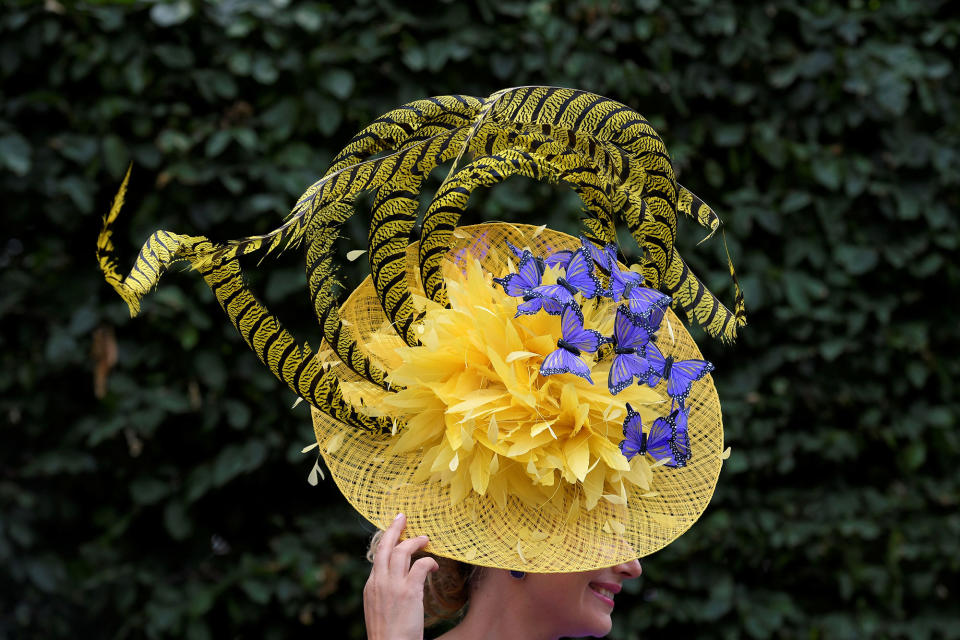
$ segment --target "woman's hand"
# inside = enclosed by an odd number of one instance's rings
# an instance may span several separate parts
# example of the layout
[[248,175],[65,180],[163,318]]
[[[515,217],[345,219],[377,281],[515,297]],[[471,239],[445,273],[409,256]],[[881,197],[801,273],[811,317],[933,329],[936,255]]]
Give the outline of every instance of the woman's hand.
[[424,535],[397,543],[406,523],[405,515],[398,514],[391,526],[384,532],[375,555],[372,569],[363,591],[364,609],[368,640],[422,640],[424,629],[423,589],[426,576],[440,567],[433,558],[420,558],[410,566],[411,555],[426,546],[428,539]]

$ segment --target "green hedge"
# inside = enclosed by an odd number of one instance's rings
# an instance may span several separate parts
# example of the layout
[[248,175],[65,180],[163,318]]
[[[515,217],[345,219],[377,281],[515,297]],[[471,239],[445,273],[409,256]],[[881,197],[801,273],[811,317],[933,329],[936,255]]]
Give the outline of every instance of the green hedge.
[[[671,151],[682,182],[720,211],[747,300],[750,324],[734,348],[703,340],[715,364],[732,452],[711,507],[690,534],[644,562],[644,576],[620,598],[613,637],[786,638],[960,638],[960,530],[957,426],[960,332],[956,315],[960,142],[960,23],[947,2],[709,1],[444,2],[419,16],[402,2],[360,0],[344,11],[324,2],[48,2],[5,2],[0,17],[0,170],[4,231],[0,238],[0,637],[219,638],[361,637],[365,539],[372,529],[345,506],[329,479],[312,488],[305,480],[315,458],[299,450],[313,438],[307,414],[242,345],[196,274],[170,273],[135,321],[97,273],[93,252],[98,225],[129,162],[135,167],[116,241],[126,269],[146,236],[158,227],[228,239],[272,228],[353,132],[387,109],[419,97],[449,93],[484,95],[505,85],[548,84],[582,87],[632,105],[655,123]],[[535,220],[569,228],[577,209],[567,192],[516,178],[477,199],[471,216]],[[302,339],[318,341],[303,284],[301,256],[293,252],[265,263],[253,286]],[[684,221],[680,249],[697,272],[730,301],[722,241],[695,246],[703,232]],[[356,220],[347,243],[363,243],[365,222]]]

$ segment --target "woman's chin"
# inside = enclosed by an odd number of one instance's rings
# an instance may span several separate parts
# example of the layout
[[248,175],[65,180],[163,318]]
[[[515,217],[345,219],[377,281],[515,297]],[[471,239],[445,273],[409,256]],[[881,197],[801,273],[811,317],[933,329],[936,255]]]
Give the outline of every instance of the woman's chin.
[[600,615],[590,621],[590,624],[581,629],[579,633],[573,635],[576,637],[604,637],[612,630],[612,618],[608,615]]

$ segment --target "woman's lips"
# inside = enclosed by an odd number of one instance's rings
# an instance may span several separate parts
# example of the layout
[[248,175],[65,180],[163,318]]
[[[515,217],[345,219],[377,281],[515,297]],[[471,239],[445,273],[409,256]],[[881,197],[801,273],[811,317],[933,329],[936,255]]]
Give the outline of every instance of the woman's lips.
[[592,593],[610,607],[614,607],[614,595],[621,590],[621,586],[616,584],[606,583],[590,583],[589,586]]

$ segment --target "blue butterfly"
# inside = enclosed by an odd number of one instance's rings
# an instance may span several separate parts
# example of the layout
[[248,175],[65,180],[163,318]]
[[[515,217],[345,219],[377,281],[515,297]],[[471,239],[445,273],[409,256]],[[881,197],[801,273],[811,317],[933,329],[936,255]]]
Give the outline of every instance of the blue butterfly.
[[644,281],[643,275],[637,272],[630,270],[622,270],[617,263],[613,260],[610,270],[610,287],[609,292],[612,299],[617,301],[623,298],[628,298],[633,289],[643,285]]
[[564,307],[561,316],[561,332],[562,336],[557,342],[558,348],[547,355],[544,359],[539,372],[541,376],[546,376],[562,373],[570,373],[582,377],[592,384],[589,366],[580,358],[581,352],[594,352],[602,345],[611,341],[595,330],[585,329],[582,312],[576,304],[570,304]]
[[702,378],[715,368],[709,361],[695,359],[687,360],[675,360],[673,356],[664,357],[662,353],[652,342],[646,346],[644,355],[651,368],[646,381],[650,387],[654,387],[663,379],[667,380],[667,394],[683,407],[693,382]]
[[628,460],[638,454],[647,454],[658,461],[663,460],[665,466],[676,467],[684,467],[691,457],[688,428],[688,411],[684,409],[676,409],[667,416],[655,419],[648,434],[643,432],[641,416],[627,403],[627,415],[623,424],[624,439],[620,444],[620,450]]
[[[522,251],[518,271],[501,278],[493,278],[494,282],[501,285],[508,295],[516,297],[524,296],[540,285],[544,270],[543,262],[526,249]],[[516,253],[516,248],[510,245],[512,250]]]
[[[611,265],[616,264],[617,246],[615,243],[609,243],[602,248],[597,247],[593,242],[589,241],[586,237],[581,235],[580,240],[583,248],[585,248],[591,256],[596,264],[605,272],[610,272]],[[575,250],[561,250],[549,256],[545,259],[546,266],[559,266],[566,268],[568,264],[576,252]]]
[[531,291],[523,297],[524,302],[518,305],[516,316],[534,314],[542,310],[551,315],[560,315],[564,307],[569,304],[575,304],[575,299],[571,293],[559,285],[543,285]]
[[611,394],[615,395],[633,383],[634,377],[640,378],[641,382],[645,380],[650,370],[650,366],[644,357],[644,349],[651,338],[650,332],[634,320],[626,306],[621,305],[617,310],[615,319],[613,341],[615,355],[608,374],[608,387]]
[[661,323],[667,309],[672,301],[671,297],[656,290],[642,286],[632,286],[626,289],[626,298],[629,309],[634,318],[652,333],[657,331]]
[[551,285],[542,285],[527,291],[524,295],[524,304],[519,305],[517,315],[532,314],[542,309],[552,315],[559,315],[565,306],[576,303],[575,296],[579,291],[587,298],[593,298],[603,293],[600,283],[593,273],[593,266],[590,258],[585,250],[581,248],[573,252],[572,258],[568,261],[565,276],[557,278],[557,284]]
[[557,279],[557,284],[564,288],[573,296],[578,290],[587,299],[594,298],[603,293],[602,286],[593,271],[593,260],[585,249],[581,248],[575,251],[566,265],[565,274]]
[[552,267],[561,267],[565,269],[567,264],[570,260],[574,252],[573,250],[561,250],[549,255],[545,259],[545,265]]
[[607,244],[601,248],[581,235],[580,238],[582,244],[588,250],[596,264],[606,273],[610,273],[612,269],[617,263],[617,256],[618,248],[616,244],[612,242]]

